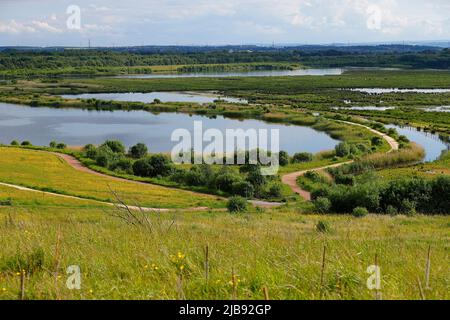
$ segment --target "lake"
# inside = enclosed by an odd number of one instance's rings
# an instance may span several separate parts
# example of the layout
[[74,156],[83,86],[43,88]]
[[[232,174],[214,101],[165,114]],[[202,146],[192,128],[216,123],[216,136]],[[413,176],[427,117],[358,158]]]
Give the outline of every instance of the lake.
[[265,77],[288,76],[318,76],[335,75],[339,75],[343,74],[344,70],[339,68],[328,68],[326,69],[307,69],[285,70],[256,71],[238,72],[222,72],[188,73],[164,74],[133,74],[127,75],[115,76],[115,78],[131,78],[140,79],[163,78],[185,78],[208,77],[214,78],[227,77]]
[[450,141],[444,141],[444,139],[439,137],[439,135],[427,132],[419,131],[415,128],[411,127],[402,127],[395,125],[386,125],[387,128],[395,128],[399,134],[406,136],[409,140],[415,142],[420,145],[425,149],[426,153],[425,162],[431,162],[437,160],[441,156],[442,152],[446,150],[450,150]]
[[292,154],[301,151],[316,153],[325,150],[333,149],[339,142],[326,134],[307,127],[269,123],[257,120],[240,120],[224,118],[220,116],[213,120],[204,116],[173,113],[163,113],[156,115],[143,111],[92,111],[77,109],[58,109],[43,107],[38,108],[4,103],[0,103],[0,142],[8,144],[13,140],[21,141],[26,140],[30,141],[35,145],[48,145],[50,141],[54,140],[74,146],[83,146],[90,143],[99,145],[108,139],[116,139],[121,141],[128,147],[138,142],[142,142],[148,145],[151,152],[168,152],[177,144],[170,139],[173,131],[180,128],[193,132],[194,121],[202,121],[204,129],[215,128],[225,133],[225,129],[279,129],[280,137],[280,149]]
[[214,92],[159,92],[141,93],[131,92],[129,93],[93,93],[69,95],[62,95],[63,98],[70,99],[89,99],[94,98],[100,100],[104,100],[108,101],[112,100],[117,101],[125,101],[149,103],[153,102],[156,98],[163,102],[171,102],[202,103],[212,103],[218,99],[232,103],[241,103],[245,104],[249,102],[243,99],[224,96]]

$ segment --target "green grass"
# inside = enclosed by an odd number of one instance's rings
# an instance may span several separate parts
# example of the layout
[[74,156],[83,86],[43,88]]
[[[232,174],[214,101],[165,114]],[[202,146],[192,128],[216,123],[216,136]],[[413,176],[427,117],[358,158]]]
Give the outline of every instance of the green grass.
[[[281,211],[233,215],[223,212],[208,212],[202,213],[180,212],[159,217],[148,215],[154,230],[129,225],[111,215],[110,208],[87,208],[81,203],[68,207],[65,200],[52,198],[51,203],[24,207],[17,205],[0,208],[0,299],[17,299],[20,289],[20,279],[17,261],[22,261],[22,268],[34,267],[26,276],[25,299],[176,299],[184,297],[188,299],[233,299],[232,270],[236,273],[236,299],[264,299],[262,287],[267,287],[271,299],[373,299],[375,294],[367,289],[367,267],[373,264],[377,254],[382,276],[382,293],[384,299],[420,299],[417,278],[421,279],[423,285],[428,245],[432,247],[430,289],[425,291],[426,299],[449,299],[447,250],[449,217],[434,217],[370,216],[360,219],[344,216],[327,216],[305,215],[286,209]],[[68,290],[65,285],[67,279],[66,268],[71,265],[80,265],[82,273],[81,290]],[[204,278],[204,247],[209,246],[209,283]],[[320,287],[322,253],[324,244],[327,248],[323,287]],[[325,221],[331,228],[331,232],[323,233],[316,231],[318,221]],[[25,195],[10,191],[14,203]],[[29,201],[38,200],[41,196],[33,193],[25,196]],[[181,286],[177,285],[181,274],[183,279]]]
[[219,207],[224,207],[224,202],[216,197],[194,193],[187,191],[167,188],[149,184],[138,184],[131,182],[115,180],[111,178],[98,176],[88,173],[77,171],[55,155],[40,151],[15,148],[0,147],[0,181],[47,191],[110,202],[115,200],[109,188],[115,191],[126,201],[131,204],[137,202],[142,206],[158,208],[189,208],[203,206],[214,208]]

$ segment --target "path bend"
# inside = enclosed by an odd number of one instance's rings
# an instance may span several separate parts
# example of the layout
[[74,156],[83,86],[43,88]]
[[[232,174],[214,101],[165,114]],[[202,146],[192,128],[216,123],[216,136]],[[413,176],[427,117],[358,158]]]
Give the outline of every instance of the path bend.
[[[310,171],[316,172],[325,170],[331,168],[335,168],[355,162],[352,160],[331,165],[294,172],[282,176],[282,182],[290,187],[293,192],[301,196],[305,201],[311,201],[311,193],[307,191],[300,188],[297,183],[297,179],[305,174]],[[386,153],[390,153],[399,150],[399,143],[393,138],[385,134],[370,127],[361,124],[345,121],[339,120],[335,120],[335,121],[352,125],[362,127],[379,136],[383,138],[389,145],[391,149]]]

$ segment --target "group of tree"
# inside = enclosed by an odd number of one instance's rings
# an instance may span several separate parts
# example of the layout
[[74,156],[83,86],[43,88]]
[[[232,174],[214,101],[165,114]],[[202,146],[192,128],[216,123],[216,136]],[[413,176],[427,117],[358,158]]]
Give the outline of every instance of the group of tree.
[[318,212],[350,213],[356,208],[364,208],[373,213],[388,214],[403,214],[410,215],[418,212],[424,214],[450,214],[450,176],[440,176],[434,179],[429,180],[422,178],[402,178],[387,182],[382,182],[376,181],[363,183],[341,184],[337,184],[330,187],[324,187],[314,191],[313,195],[315,205]]
[[[163,154],[148,154],[148,149],[145,144],[139,143],[126,150],[125,146],[119,141],[108,140],[98,147],[91,144],[84,147],[85,156],[95,161],[96,165],[119,173],[163,180],[181,185],[194,187],[212,192],[249,198],[280,198],[282,194],[281,184],[276,177],[263,176],[260,163],[250,165],[248,153],[246,164],[237,167],[224,165],[220,167],[206,164],[193,165],[188,168],[184,166],[175,166],[169,157]],[[284,162],[289,162],[289,156],[284,152],[279,153]],[[310,155],[303,155],[303,159],[310,159]]]

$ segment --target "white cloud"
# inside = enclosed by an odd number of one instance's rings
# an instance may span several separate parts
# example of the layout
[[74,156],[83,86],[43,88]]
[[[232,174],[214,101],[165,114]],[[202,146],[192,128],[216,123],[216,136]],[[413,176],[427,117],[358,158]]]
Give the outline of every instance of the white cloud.
[[13,34],[22,34],[42,32],[55,33],[61,33],[64,31],[58,28],[51,25],[47,21],[42,21],[34,20],[28,23],[24,23],[18,22],[14,20],[10,20],[9,22],[4,22],[0,21],[0,33]]

